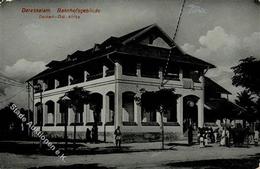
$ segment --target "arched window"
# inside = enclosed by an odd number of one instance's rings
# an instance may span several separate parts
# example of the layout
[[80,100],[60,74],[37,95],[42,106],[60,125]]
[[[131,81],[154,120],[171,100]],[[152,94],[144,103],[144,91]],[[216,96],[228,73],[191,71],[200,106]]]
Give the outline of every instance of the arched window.
[[123,95],[122,105],[123,109],[123,121],[126,122],[134,122],[134,99],[135,93],[131,92],[124,92]]
[[54,116],[55,106],[54,108],[55,105],[53,101],[50,100],[45,103],[46,107],[47,119],[47,123],[50,124],[54,124]]
[[102,95],[98,93],[94,93],[90,95],[90,100],[91,98],[90,105],[90,110],[91,112],[89,113],[93,113],[93,115],[94,121],[99,122],[101,122],[101,117],[102,101]]
[[84,108],[84,104],[79,104],[77,108],[77,114],[78,112],[77,116],[76,123],[83,123],[83,116]]
[[114,107],[114,93],[112,92],[108,92],[106,95],[106,96],[108,100],[108,105],[109,103],[108,107],[108,111],[106,113],[106,122],[114,122],[114,114],[115,116]]
[[65,124],[66,120],[66,114],[68,117],[68,106],[66,104],[60,103],[59,105],[60,115],[60,119],[59,123],[64,124]]
[[42,111],[42,107],[40,102],[39,102],[35,104],[36,118],[36,124],[38,125],[42,125],[43,116]]
[[199,97],[192,95],[188,95],[183,98],[183,132],[187,131],[189,125],[193,125],[197,126],[198,124],[198,111],[197,102],[199,99]]

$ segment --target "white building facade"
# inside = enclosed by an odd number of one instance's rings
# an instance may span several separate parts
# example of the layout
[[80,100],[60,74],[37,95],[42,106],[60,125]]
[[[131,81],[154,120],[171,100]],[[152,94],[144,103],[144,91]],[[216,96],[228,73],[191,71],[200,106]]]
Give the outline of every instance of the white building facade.
[[[76,120],[73,110],[59,103],[59,99],[67,92],[75,87],[82,87],[90,93],[95,98],[96,104],[100,105],[100,114],[98,118],[98,124],[99,140],[109,141],[113,141],[113,133],[116,127],[120,125],[124,142],[145,141],[155,141],[160,139],[161,123],[160,112],[146,112],[137,102],[135,97],[140,97],[140,90],[154,91],[158,90],[164,78],[165,88],[174,88],[176,94],[181,95],[178,99],[172,101],[173,105],[163,117],[166,139],[173,140],[183,137],[187,129],[187,125],[192,121],[193,125],[201,128],[204,124],[204,75],[207,70],[215,66],[186,54],[156,25],[152,25],[118,38],[112,37],[99,45],[95,45],[93,48],[86,51],[78,51],[71,55],[63,61],[53,61],[48,64],[48,69],[35,76],[28,81],[34,84],[41,83],[43,89],[42,93],[34,92],[34,123],[42,125],[43,131],[46,131],[50,137],[54,138],[63,137],[66,111],[68,115],[68,128],[69,138],[72,138],[74,125],[77,125],[77,138],[84,140],[87,128],[91,130],[94,122],[94,118],[93,109],[91,104],[82,104]],[[171,57],[166,75],[164,74],[166,62],[169,56]],[[39,109],[41,102],[43,106],[43,110]]]

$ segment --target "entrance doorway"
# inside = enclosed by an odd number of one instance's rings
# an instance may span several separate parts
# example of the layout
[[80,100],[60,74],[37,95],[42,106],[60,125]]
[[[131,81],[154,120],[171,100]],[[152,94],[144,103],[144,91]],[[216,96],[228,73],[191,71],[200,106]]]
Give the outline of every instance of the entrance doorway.
[[192,95],[188,95],[183,98],[183,133],[185,134],[190,126],[198,128],[198,112],[197,101],[200,99],[196,96]]

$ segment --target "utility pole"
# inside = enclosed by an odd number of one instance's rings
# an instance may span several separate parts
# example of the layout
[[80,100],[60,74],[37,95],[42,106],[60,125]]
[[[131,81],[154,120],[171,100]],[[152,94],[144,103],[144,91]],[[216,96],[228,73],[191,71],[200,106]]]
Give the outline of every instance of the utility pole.
[[[31,86],[33,91],[33,102],[34,100],[34,91],[37,90],[40,92],[40,108],[41,120],[39,126],[40,124],[40,132],[42,132],[43,120],[43,111],[42,96],[42,91],[43,93],[42,85],[39,83],[36,84],[36,86],[34,86],[28,82],[28,89],[30,85]],[[30,92],[27,93],[29,93],[28,96],[28,114],[30,113],[29,108],[30,102],[29,104],[30,100],[29,101],[30,97]],[[42,148],[42,142],[40,138],[39,147],[41,151]],[[33,111],[34,113],[34,109],[33,107]],[[28,119],[29,121],[29,117],[28,115]],[[34,108],[34,103],[33,106]],[[28,90],[29,92],[29,89]]]
[[[28,111],[27,122],[31,121],[30,120],[30,87],[29,82],[27,86],[28,90]],[[32,136],[31,135],[30,129],[28,126],[27,130],[28,128],[28,137]]]
[[[42,86],[39,82],[37,85],[37,89],[39,90],[40,94],[40,106],[41,114],[40,112],[41,116],[40,127],[40,132],[42,132],[43,120],[43,112],[42,97],[42,91],[43,93],[42,88]],[[40,137],[40,142],[39,147],[41,151],[42,148],[42,141]]]

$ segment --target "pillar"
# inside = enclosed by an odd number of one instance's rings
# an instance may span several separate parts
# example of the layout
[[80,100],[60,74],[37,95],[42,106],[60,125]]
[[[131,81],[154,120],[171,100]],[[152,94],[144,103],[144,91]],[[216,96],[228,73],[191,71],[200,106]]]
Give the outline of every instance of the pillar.
[[183,96],[182,96],[178,98],[177,101],[177,121],[180,125],[182,128],[183,124]]
[[106,65],[103,65],[103,77],[106,77],[107,76],[107,72],[108,68]]
[[122,66],[119,62],[115,62],[115,77],[116,79],[120,79],[122,75]]
[[198,127],[203,127],[204,125],[204,104],[205,100],[204,102],[205,92],[205,81],[204,76],[201,76],[201,79],[200,79],[202,87],[202,94],[200,98],[197,103],[198,109]]
[[59,85],[59,81],[56,79],[54,79],[54,88],[56,89]]
[[134,100],[134,116],[135,120],[134,121],[138,124],[136,125],[141,126],[141,106],[136,102],[138,101]]
[[45,91],[48,87],[47,83],[43,81],[42,88],[43,91]]
[[137,63],[136,68],[136,75],[137,77],[141,77],[141,63]]
[[74,123],[74,116],[72,108],[68,108],[68,125],[71,125],[69,124]]
[[123,111],[122,104],[122,92],[120,88],[120,83],[119,85],[118,79],[121,79],[122,73],[122,65],[118,62],[116,62],[115,65],[115,81],[116,79],[115,88],[115,99],[114,104],[115,102],[115,109],[114,107],[115,112],[115,116],[114,123],[115,127],[120,126],[122,126],[122,109]]
[[94,115],[93,110],[90,110],[89,108],[89,122],[94,122]]
[[68,85],[72,85],[73,77],[70,75],[68,75]]
[[101,120],[103,124],[105,124],[107,120],[106,119],[106,115],[109,114],[109,96],[105,94],[106,95],[102,95],[102,100],[103,98],[102,103],[103,104],[102,107],[103,107],[101,113]]
[[105,120],[106,122],[110,122],[110,109],[109,104],[110,106],[110,96],[109,95],[105,95],[107,96],[107,104],[106,102],[107,107],[107,111],[105,115]]
[[89,104],[84,104],[83,113],[83,125],[85,125],[87,121],[87,105]]
[[161,81],[162,81],[163,77],[163,68],[161,66],[159,69],[158,76]]
[[204,99],[200,98],[197,103],[198,111],[198,127],[203,127],[204,123]]
[[56,102],[55,105],[56,109],[55,110],[56,117],[55,115],[55,124],[53,125],[58,125],[56,124],[61,123],[61,119],[60,108],[60,104]]
[[34,109],[32,110],[34,110],[33,114],[34,112],[33,121],[34,119],[34,124],[37,124],[37,110],[35,105],[34,104]]
[[84,71],[84,81],[85,83],[88,79],[89,73],[86,71]]
[[47,108],[47,107],[43,102],[42,107],[42,112],[43,118],[42,123],[43,127],[46,123],[48,118],[47,115],[47,110],[46,112]]
[[53,123],[55,127],[56,125],[56,120],[57,106],[57,102],[54,102],[54,106],[53,119]]
[[182,83],[183,77],[183,69],[180,68],[179,73],[179,78]]
[[117,89],[115,93],[115,127],[120,126],[122,126],[122,115],[123,111],[122,104],[122,93],[121,91]]
[[161,116],[160,112],[156,112],[156,121],[160,126],[161,124]]
[[93,114],[90,110],[90,105],[88,104],[86,105],[84,105],[84,106],[86,113],[86,122],[93,122],[94,121]]

